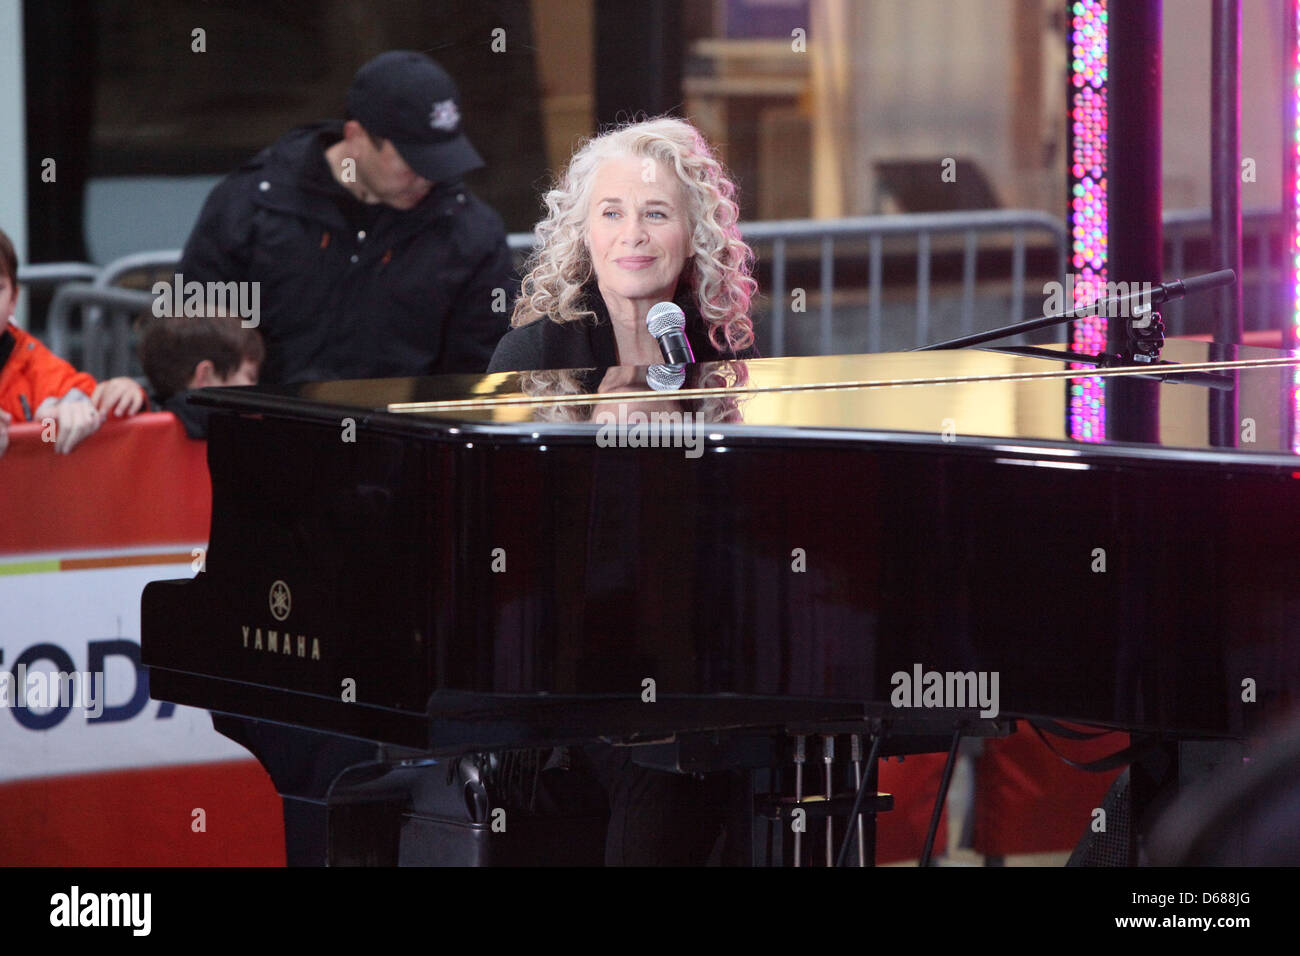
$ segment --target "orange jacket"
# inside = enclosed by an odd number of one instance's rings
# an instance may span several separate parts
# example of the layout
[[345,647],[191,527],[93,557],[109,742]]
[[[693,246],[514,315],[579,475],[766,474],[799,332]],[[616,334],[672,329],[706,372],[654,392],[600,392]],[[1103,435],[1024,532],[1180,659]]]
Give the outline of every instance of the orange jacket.
[[11,413],[14,423],[30,421],[37,407],[48,397],[63,398],[71,389],[79,389],[90,396],[96,387],[96,381],[90,374],[78,371],[67,362],[53,354],[38,340],[12,323],[8,323],[7,328],[0,333],[0,355],[4,352],[11,335],[14,346],[0,367],[0,410]]

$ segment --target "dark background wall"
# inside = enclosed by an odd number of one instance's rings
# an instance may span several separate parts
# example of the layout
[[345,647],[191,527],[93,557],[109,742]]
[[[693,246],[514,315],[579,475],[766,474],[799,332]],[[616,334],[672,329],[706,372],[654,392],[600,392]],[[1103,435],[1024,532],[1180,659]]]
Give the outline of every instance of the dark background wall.
[[[194,0],[28,0],[24,5],[31,261],[86,258],[81,225],[86,177],[224,174],[294,125],[341,116],[345,94],[355,70],[373,55],[392,48],[421,49],[442,63],[461,85],[466,131],[488,163],[471,181],[471,187],[502,213],[511,229],[529,229],[537,216],[537,190],[546,168],[530,4],[525,0],[438,0],[413,4],[404,0],[330,0],[309,4],[276,0],[229,0],[219,5]],[[57,189],[40,181],[41,162],[46,156],[57,159]],[[192,30],[205,30],[206,53],[192,52]],[[492,50],[493,29],[505,29],[505,51]]]

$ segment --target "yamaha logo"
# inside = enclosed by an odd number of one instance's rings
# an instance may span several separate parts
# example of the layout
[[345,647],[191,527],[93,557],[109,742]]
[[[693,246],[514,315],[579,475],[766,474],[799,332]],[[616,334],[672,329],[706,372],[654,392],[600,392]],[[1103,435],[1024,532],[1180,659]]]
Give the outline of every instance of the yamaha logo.
[[[251,625],[241,626],[243,649],[318,661],[322,658],[319,640],[315,637]],[[285,621],[290,614],[292,602],[289,586],[282,580],[275,580],[270,589],[268,600],[271,615],[279,622]]]
[[269,597],[270,612],[277,621],[285,621],[289,615],[291,610],[291,594],[289,588],[283,580],[276,580],[271,587]]

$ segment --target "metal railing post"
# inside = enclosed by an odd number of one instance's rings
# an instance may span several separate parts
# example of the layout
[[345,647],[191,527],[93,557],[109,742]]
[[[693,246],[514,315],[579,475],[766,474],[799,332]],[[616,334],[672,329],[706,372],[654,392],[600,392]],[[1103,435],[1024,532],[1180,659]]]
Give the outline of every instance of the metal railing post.
[[785,351],[784,304],[786,278],[785,273],[785,237],[778,237],[772,243],[772,277],[773,287],[771,299],[772,305],[772,356],[783,356]]
[[916,345],[923,345],[929,343],[929,297],[930,275],[930,235],[928,231],[921,231],[918,236],[917,267],[917,305],[916,328]]
[[820,289],[821,305],[821,354],[832,354],[832,315],[831,308],[833,296],[833,247],[834,241],[831,236],[824,236],[821,245],[821,285]]
[[1012,276],[1012,314],[1014,323],[1023,322],[1024,316],[1025,257],[1025,236],[1023,228],[1017,228],[1014,233]]
[[883,280],[882,275],[882,236],[873,233],[869,241],[869,314],[868,347],[871,352],[880,352],[882,345],[882,313],[881,292]]
[[967,230],[964,235],[964,242],[962,276],[963,286],[961,322],[961,334],[969,334],[973,332],[974,298],[978,249],[978,234],[973,230]]

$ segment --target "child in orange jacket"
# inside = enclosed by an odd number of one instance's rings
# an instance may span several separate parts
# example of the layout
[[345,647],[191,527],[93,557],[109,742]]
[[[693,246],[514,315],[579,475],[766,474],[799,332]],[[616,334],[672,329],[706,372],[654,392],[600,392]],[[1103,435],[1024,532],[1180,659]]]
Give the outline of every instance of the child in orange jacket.
[[4,325],[0,332],[0,456],[8,448],[8,426],[15,422],[53,420],[55,427],[55,453],[68,453],[102,425],[110,409],[119,414],[132,414],[142,406],[145,397],[142,389],[129,379],[112,379],[100,385],[87,373],[76,371],[70,364],[54,355],[41,342],[11,322],[18,295],[16,252],[7,235],[0,229],[0,320]]

